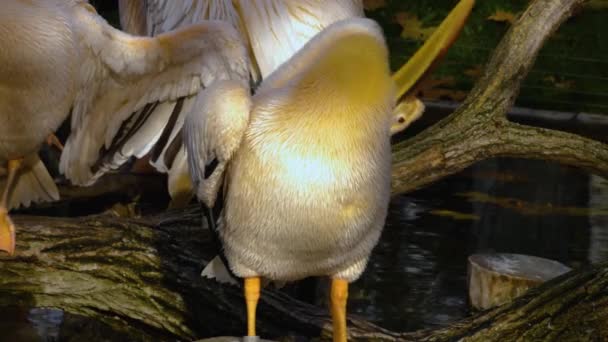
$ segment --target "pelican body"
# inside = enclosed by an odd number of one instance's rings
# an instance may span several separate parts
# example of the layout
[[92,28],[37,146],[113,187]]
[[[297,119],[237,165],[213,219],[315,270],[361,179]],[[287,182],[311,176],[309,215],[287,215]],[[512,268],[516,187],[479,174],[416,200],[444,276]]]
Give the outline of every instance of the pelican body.
[[[227,258],[234,273],[242,277],[262,276],[275,280],[291,281],[306,277],[327,275],[352,281],[358,278],[364,269],[371,250],[376,244],[384,223],[390,194],[391,156],[389,137],[394,100],[393,85],[387,65],[387,55],[380,35],[374,36],[378,29],[365,20],[356,21],[370,31],[356,32],[361,28],[347,21],[335,26],[309,44],[321,49],[318,44],[329,44],[329,37],[339,29],[354,35],[337,41],[345,46],[344,51],[325,53],[308,60],[308,65],[283,87],[262,91],[254,96],[249,125],[229,167],[223,222],[220,232]],[[330,70],[332,63],[337,69]]]
[[[362,18],[352,18],[332,24],[315,36],[297,53],[262,82],[257,92],[251,99],[246,87],[240,82],[226,81],[210,86],[184,121],[184,136],[190,169],[198,196],[207,206],[214,207],[219,182],[224,179],[224,208],[221,214],[218,231],[230,269],[236,276],[244,278],[249,316],[248,335],[255,335],[255,304],[259,295],[259,280],[292,281],[311,276],[330,276],[332,280],[332,300],[336,341],[346,340],[345,315],[347,284],[357,279],[364,270],[371,252],[378,240],[385,220],[390,194],[391,159],[390,132],[395,102],[394,84],[389,71],[387,50],[381,30],[374,21]],[[209,175],[207,168],[213,160],[218,161],[215,168]]]

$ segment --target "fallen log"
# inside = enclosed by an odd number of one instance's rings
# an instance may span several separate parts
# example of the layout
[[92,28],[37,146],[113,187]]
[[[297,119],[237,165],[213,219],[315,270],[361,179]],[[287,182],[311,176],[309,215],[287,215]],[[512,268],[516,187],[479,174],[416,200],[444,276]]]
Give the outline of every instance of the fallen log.
[[[88,320],[101,323],[117,332],[113,334],[132,341],[192,340],[213,336],[241,336],[245,326],[245,306],[239,287],[221,284],[198,276],[206,260],[214,255],[207,229],[201,226],[200,211],[197,206],[180,211],[171,211],[155,217],[132,219],[119,218],[108,215],[77,218],[61,218],[14,216],[18,231],[17,255],[12,258],[0,256],[0,307],[55,307],[81,319],[71,325],[81,325]],[[389,331],[354,316],[349,317],[350,340],[376,340],[449,341],[467,337],[473,340],[508,340],[523,336],[542,341],[565,337],[578,337],[582,340],[608,340],[608,263],[595,267],[571,272],[530,291],[513,302],[438,330],[409,333]],[[296,300],[278,290],[266,289],[262,295],[258,317],[259,332],[263,337],[273,339],[286,336],[301,336],[307,338],[329,338],[331,334],[330,319],[326,309]]]

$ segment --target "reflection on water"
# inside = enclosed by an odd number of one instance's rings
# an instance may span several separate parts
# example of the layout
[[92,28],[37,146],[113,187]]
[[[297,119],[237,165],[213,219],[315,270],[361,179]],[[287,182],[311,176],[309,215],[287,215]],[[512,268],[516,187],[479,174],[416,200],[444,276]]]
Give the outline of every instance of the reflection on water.
[[352,286],[350,310],[389,329],[400,331],[408,331],[439,326],[464,317],[469,313],[466,295],[466,260],[469,254],[487,252],[522,253],[553,259],[573,267],[604,260],[608,255],[608,182],[575,169],[541,161],[510,159],[499,159],[482,162],[456,175],[416,192],[393,199],[383,236],[371,259],[367,270],[359,281]]
[[48,342],[59,341],[60,327],[64,316],[63,311],[52,308],[39,308],[27,309],[13,307],[9,308],[2,308],[0,311],[0,341],[38,342],[41,341]]

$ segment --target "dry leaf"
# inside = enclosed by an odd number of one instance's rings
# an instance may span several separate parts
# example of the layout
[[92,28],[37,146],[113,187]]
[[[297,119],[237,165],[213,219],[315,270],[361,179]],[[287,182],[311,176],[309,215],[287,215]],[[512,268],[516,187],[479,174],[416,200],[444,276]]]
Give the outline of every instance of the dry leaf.
[[552,75],[551,76],[547,76],[543,78],[543,81],[550,83],[553,86],[559,89],[565,89],[565,90],[573,88],[575,84],[575,80],[565,80]]
[[372,11],[377,10],[377,9],[386,7],[386,1],[384,0],[364,0],[363,2],[365,10]]
[[483,71],[483,67],[480,65],[474,65],[474,66],[470,68],[465,70],[463,73],[468,76],[474,79],[476,79],[480,77],[482,75]]
[[452,88],[455,82],[453,77],[449,77],[440,79],[430,77],[423,80],[417,87],[417,93],[421,98],[433,100],[445,100],[462,101],[467,95],[467,91],[458,90]]
[[465,213],[449,210],[431,210],[430,213],[431,214],[439,216],[453,218],[451,219],[458,220],[462,220],[479,221],[480,217],[477,215]]
[[494,14],[486,18],[489,20],[491,20],[499,22],[507,22],[511,24],[513,24],[516,18],[516,16],[514,13],[502,10],[497,10]]
[[398,24],[400,24],[402,28],[401,37],[407,39],[411,39],[415,40],[424,41],[433,33],[437,26],[433,26],[424,28],[422,23],[416,15],[406,12],[398,12],[395,17]]

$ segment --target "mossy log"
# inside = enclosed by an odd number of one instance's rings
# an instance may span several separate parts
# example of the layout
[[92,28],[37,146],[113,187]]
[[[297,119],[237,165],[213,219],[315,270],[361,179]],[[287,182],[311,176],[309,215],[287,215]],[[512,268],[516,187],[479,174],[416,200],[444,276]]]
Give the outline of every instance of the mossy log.
[[[108,215],[79,218],[55,218],[14,216],[18,229],[17,256],[0,258],[0,306],[41,307],[57,307],[72,315],[77,315],[101,322],[132,341],[189,340],[212,336],[241,336],[245,326],[244,302],[239,288],[199,277],[204,261],[214,256],[208,232],[201,224],[201,211],[195,206],[185,210],[173,211],[158,216],[142,219],[117,218]],[[592,268],[571,272],[532,290],[510,304],[488,311],[440,330],[405,333],[389,331],[356,317],[349,317],[349,332],[351,340],[381,340],[450,341],[465,337],[479,341],[512,340],[516,337],[528,337],[536,341],[576,337],[580,340],[608,340],[608,263]],[[327,338],[331,335],[330,319],[326,309],[295,300],[279,290],[268,289],[263,292],[258,314],[259,333],[267,339],[291,335]]]

